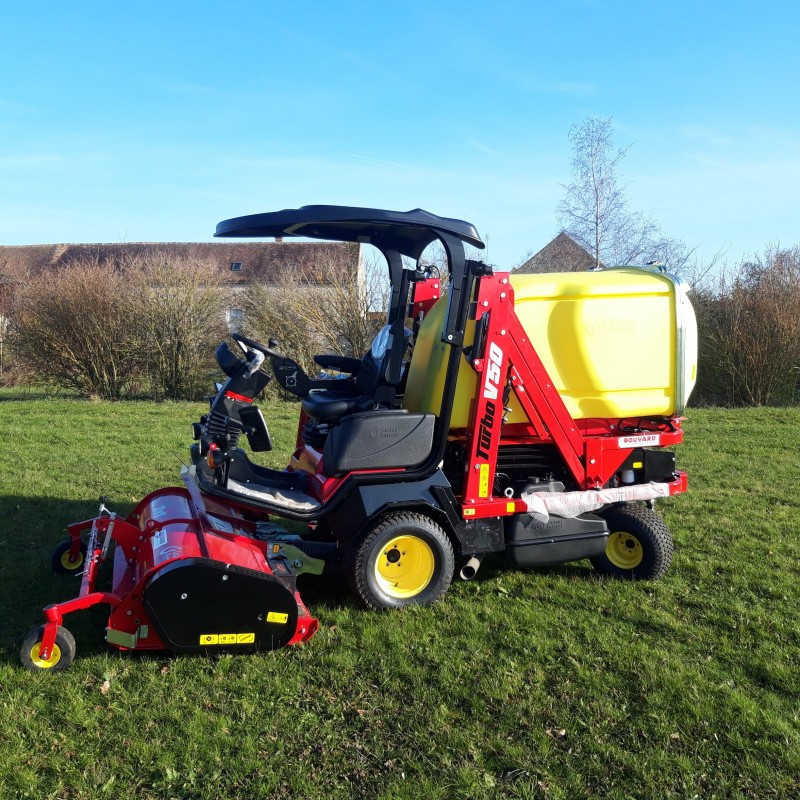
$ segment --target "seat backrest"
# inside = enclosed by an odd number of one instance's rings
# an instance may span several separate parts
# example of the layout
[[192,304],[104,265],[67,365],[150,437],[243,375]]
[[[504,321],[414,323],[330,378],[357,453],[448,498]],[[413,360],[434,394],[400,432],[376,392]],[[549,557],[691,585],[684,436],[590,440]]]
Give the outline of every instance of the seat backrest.
[[401,372],[400,368],[402,359],[404,344],[404,329],[402,319],[390,325],[385,325],[376,335],[370,348],[363,357],[356,379],[357,394],[375,398],[378,402],[384,398],[379,396],[381,387],[394,388],[400,382]]

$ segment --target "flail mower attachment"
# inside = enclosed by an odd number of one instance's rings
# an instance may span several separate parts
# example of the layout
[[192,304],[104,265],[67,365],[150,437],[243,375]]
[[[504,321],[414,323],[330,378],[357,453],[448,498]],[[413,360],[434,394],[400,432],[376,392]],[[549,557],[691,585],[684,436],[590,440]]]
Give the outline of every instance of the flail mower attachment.
[[[67,668],[75,655],[75,640],[63,624],[66,615],[101,603],[111,606],[105,639],[121,650],[169,650],[177,653],[269,650],[309,640],[318,629],[318,621],[309,614],[296,589],[296,576],[304,572],[321,573],[325,562],[305,555],[298,547],[299,537],[275,534],[262,541],[256,523],[247,522],[234,507],[202,498],[186,470],[185,488],[160,489],[142,500],[128,517],[122,519],[107,509],[103,498],[98,517],[68,526],[69,538],[57,547],[52,560],[57,572],[81,575],[81,588],[76,598],[44,608],[45,623],[33,629],[24,640],[20,653],[22,664],[33,670],[59,670]],[[96,586],[100,567],[114,553],[110,590],[101,592]]]

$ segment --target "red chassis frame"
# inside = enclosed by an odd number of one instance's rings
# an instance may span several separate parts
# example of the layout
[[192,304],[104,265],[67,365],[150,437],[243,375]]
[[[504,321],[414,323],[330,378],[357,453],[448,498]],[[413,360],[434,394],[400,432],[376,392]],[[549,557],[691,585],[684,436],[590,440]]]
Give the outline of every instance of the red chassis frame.
[[[555,444],[579,489],[588,491],[605,487],[635,448],[673,445],[682,442],[681,417],[672,417],[648,430],[630,434],[620,430],[622,420],[596,419],[574,420],[570,414],[528,337],[514,309],[514,292],[507,273],[497,273],[479,278],[473,318],[477,325],[486,324],[481,357],[472,359],[471,364],[477,375],[477,391],[471,405],[469,428],[463,432],[453,431],[451,435],[468,443],[468,455],[462,501],[462,517],[471,519],[515,514],[528,511],[525,500],[492,496],[500,440],[505,444]],[[427,311],[438,296],[438,285],[434,288],[434,279],[416,284],[413,311]],[[503,424],[505,392],[511,390],[529,419],[527,423]],[[687,490],[686,472],[677,472],[674,479],[667,484],[670,496]]]

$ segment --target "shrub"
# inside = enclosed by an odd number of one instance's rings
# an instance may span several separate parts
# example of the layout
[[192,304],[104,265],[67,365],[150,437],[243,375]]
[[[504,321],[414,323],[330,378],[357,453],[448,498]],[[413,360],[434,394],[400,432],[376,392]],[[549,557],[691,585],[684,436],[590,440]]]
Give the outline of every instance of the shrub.
[[47,280],[26,280],[18,287],[11,305],[11,340],[16,360],[29,379],[69,387],[88,395],[106,399],[116,399],[124,395],[142,371],[141,338],[127,288],[127,278],[112,266],[83,260],[50,275]]
[[155,399],[196,399],[208,393],[210,387],[209,374],[215,370],[214,353],[216,346],[228,333],[224,323],[225,293],[215,264],[210,261],[196,262],[176,257],[166,251],[152,251],[128,264],[128,294],[138,305],[139,342],[142,348],[140,358],[149,388],[149,394]]
[[71,263],[43,278],[27,279],[16,290],[11,309],[12,341],[18,372],[26,372],[29,381],[41,381],[78,390],[87,395],[108,399],[143,395],[158,399],[197,399],[209,390],[216,344],[228,334],[224,322],[225,295],[212,263],[177,258],[165,250],[114,262],[80,261]]
[[714,287],[697,293],[695,299],[700,335],[700,351],[697,399],[708,402],[722,402],[729,405],[773,405],[795,403],[800,395],[798,384],[800,365],[800,247],[785,249],[770,245],[762,255],[740,265],[732,276],[722,273]]

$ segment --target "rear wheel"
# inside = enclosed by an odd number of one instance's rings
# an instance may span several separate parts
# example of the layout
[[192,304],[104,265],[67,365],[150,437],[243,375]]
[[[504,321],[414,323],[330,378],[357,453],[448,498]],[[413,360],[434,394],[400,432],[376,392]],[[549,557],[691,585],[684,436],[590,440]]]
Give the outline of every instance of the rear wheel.
[[670,532],[663,520],[651,509],[635,506],[621,506],[601,514],[608,524],[609,533],[605,553],[591,559],[592,566],[600,573],[623,578],[653,580],[660,578],[666,573],[672,558],[674,548]]
[[348,571],[352,588],[366,606],[373,609],[400,608],[411,605],[429,605],[444,596],[451,582],[454,569],[454,556],[452,546],[444,530],[435,522],[422,514],[408,513],[392,513],[383,517],[363,534],[350,555]]
[[32,671],[58,671],[66,669],[71,663],[76,653],[76,645],[73,636],[66,628],[59,626],[57,632],[55,643],[48,658],[44,659],[40,654],[42,639],[44,632],[44,626],[38,626],[30,631],[23,641],[20,650],[20,659],[23,666]]
[[68,539],[59,543],[53,551],[51,564],[55,573],[60,574],[75,574],[82,571],[84,567],[87,550],[87,545],[81,541],[80,547],[77,553],[73,555],[71,553],[71,541]]

